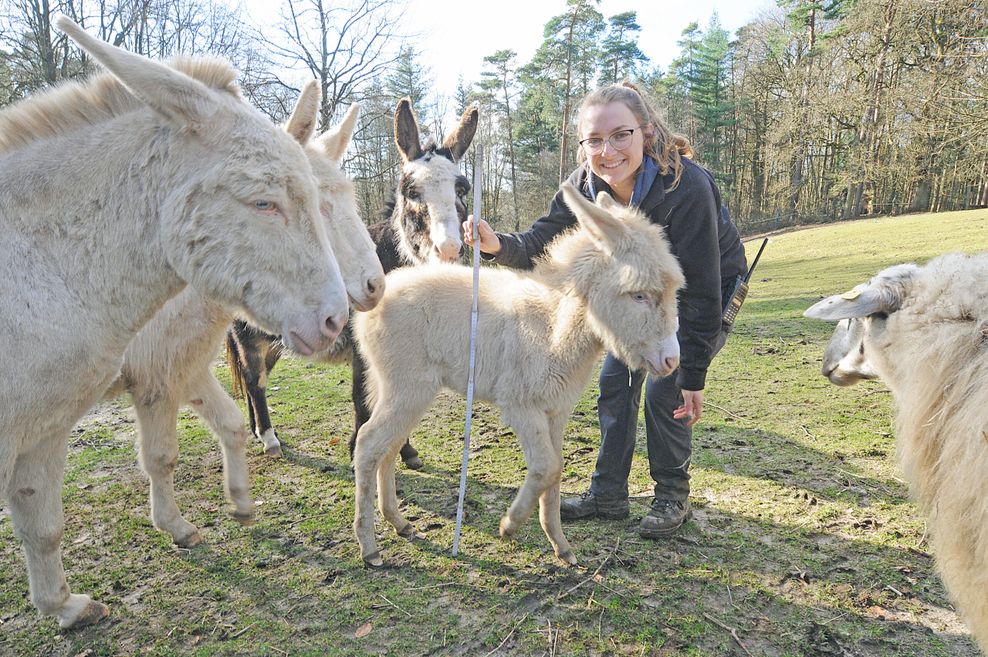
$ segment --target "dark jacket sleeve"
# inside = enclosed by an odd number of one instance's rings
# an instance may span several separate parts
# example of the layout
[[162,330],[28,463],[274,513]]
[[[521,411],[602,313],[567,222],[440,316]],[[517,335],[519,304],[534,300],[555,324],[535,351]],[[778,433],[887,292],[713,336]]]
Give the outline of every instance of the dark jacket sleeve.
[[[550,203],[548,213],[537,220],[528,231],[517,233],[497,233],[501,243],[501,251],[494,256],[486,256],[485,259],[491,260],[501,265],[519,269],[530,269],[534,267],[534,261],[543,254],[548,244],[558,235],[576,224],[576,218],[566,205],[561,192],[557,192]],[[586,186],[583,180],[582,169],[577,169],[568,180],[583,191]]]
[[[677,376],[677,384],[684,390],[700,390],[704,388],[706,373],[713,356],[715,345],[720,333],[722,312],[720,258],[718,227],[719,206],[715,189],[698,166],[688,163],[678,189],[669,194],[668,200],[680,196],[669,210],[666,231],[673,252],[682,267],[686,282],[679,299],[681,363]],[[655,184],[662,184],[661,177]]]

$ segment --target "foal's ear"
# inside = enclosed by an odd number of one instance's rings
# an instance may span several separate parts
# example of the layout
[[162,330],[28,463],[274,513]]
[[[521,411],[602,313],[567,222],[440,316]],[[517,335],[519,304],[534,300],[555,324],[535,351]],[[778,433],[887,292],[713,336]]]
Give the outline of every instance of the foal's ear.
[[473,139],[479,123],[479,110],[474,105],[465,110],[455,131],[447,137],[443,144],[444,147],[449,149],[455,162],[459,161],[470,145]]
[[318,111],[321,98],[321,93],[317,80],[311,80],[305,85],[298,98],[294,109],[285,127],[285,131],[299,143],[304,146],[310,141],[316,129],[318,118]]
[[908,293],[914,276],[918,271],[918,266],[911,264],[894,266],[882,271],[867,283],[859,285],[845,293],[828,297],[816,303],[803,313],[806,317],[831,321],[844,319],[865,317],[877,313],[891,314],[899,310]]
[[400,100],[394,114],[394,132],[396,144],[403,161],[407,162],[417,159],[422,155],[422,151],[419,136],[419,127],[411,105],[411,100],[408,96]]
[[[566,203],[575,216],[580,226],[587,232],[598,247],[607,254],[613,253],[617,245],[626,233],[627,227],[622,221],[603,208],[583,196],[572,184],[567,181],[562,184],[560,188]],[[605,197],[604,203],[611,200],[607,192],[598,192],[597,197],[599,202]]]
[[316,142],[324,151],[329,158],[337,162],[341,162],[354,134],[359,113],[359,106],[353,102],[339,125],[317,138]]
[[195,130],[200,130],[207,124],[219,108],[217,93],[193,78],[163,64],[111,45],[93,37],[66,16],[62,15],[55,19],[55,25],[115,76],[142,101],[174,123]]

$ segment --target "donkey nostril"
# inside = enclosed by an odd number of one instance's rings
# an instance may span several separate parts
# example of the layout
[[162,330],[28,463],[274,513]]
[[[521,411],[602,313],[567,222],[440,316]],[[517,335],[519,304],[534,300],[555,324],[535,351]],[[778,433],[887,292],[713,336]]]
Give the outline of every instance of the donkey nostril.
[[677,367],[679,362],[679,358],[674,356],[666,358],[664,362],[668,370],[672,371]]
[[327,317],[322,332],[328,337],[335,340],[339,335],[348,318],[348,313],[344,312],[337,315]]

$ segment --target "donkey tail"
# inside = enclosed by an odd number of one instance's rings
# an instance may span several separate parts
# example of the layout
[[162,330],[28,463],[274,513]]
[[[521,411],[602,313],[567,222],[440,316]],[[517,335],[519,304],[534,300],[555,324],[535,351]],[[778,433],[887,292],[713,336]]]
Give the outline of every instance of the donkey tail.
[[241,356],[242,352],[235,333],[234,329],[230,328],[227,332],[225,345],[226,359],[230,369],[231,379],[231,390],[232,396],[236,399],[245,399],[247,394],[246,383],[244,377],[244,363]]

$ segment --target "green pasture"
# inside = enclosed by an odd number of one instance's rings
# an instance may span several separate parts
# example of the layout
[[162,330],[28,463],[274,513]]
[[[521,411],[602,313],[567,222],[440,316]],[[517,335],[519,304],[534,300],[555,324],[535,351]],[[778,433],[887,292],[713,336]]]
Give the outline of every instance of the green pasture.
[[[890,396],[876,381],[845,389],[830,386],[818,371],[831,326],[802,318],[801,311],[825,294],[844,291],[891,263],[926,260],[943,252],[988,250],[988,210],[855,221],[775,235],[765,251],[735,333],[710,370],[705,417],[696,430],[692,497],[696,516],[676,538],[646,542],[635,533],[650,487],[643,442],[633,465],[631,519],[565,525],[581,565],[572,569],[558,565],[534,517],[511,543],[497,538],[497,524],[523,477],[524,463],[512,433],[500,426],[496,410],[482,405],[475,418],[461,556],[450,556],[462,444],[464,402],[458,395],[442,395],[412,437],[427,464],[419,473],[399,468],[398,490],[426,541],[407,543],[385,524],[379,525],[380,546],[389,566],[377,572],[363,568],[352,536],[353,486],[345,444],[351,425],[349,369],[286,359],[275,370],[269,388],[274,420],[287,452],[282,460],[266,459],[254,443],[249,460],[258,512],[256,525],[244,528],[225,514],[219,451],[214,439],[191,414],[183,413],[177,499],[187,518],[201,527],[205,543],[191,550],[178,549],[149,523],[146,480],[136,465],[133,418],[124,399],[97,408],[73,433],[64,490],[67,524],[62,547],[70,585],[111,606],[111,617],[95,627],[64,632],[29,605],[24,561],[6,509],[0,507],[0,655],[89,657],[99,655],[586,656],[975,657],[978,652],[937,579],[920,517],[895,469]],[[564,493],[584,491],[596,453],[595,381],[591,383],[573,415],[565,445]],[[229,380],[225,365],[216,364],[220,378]]]

